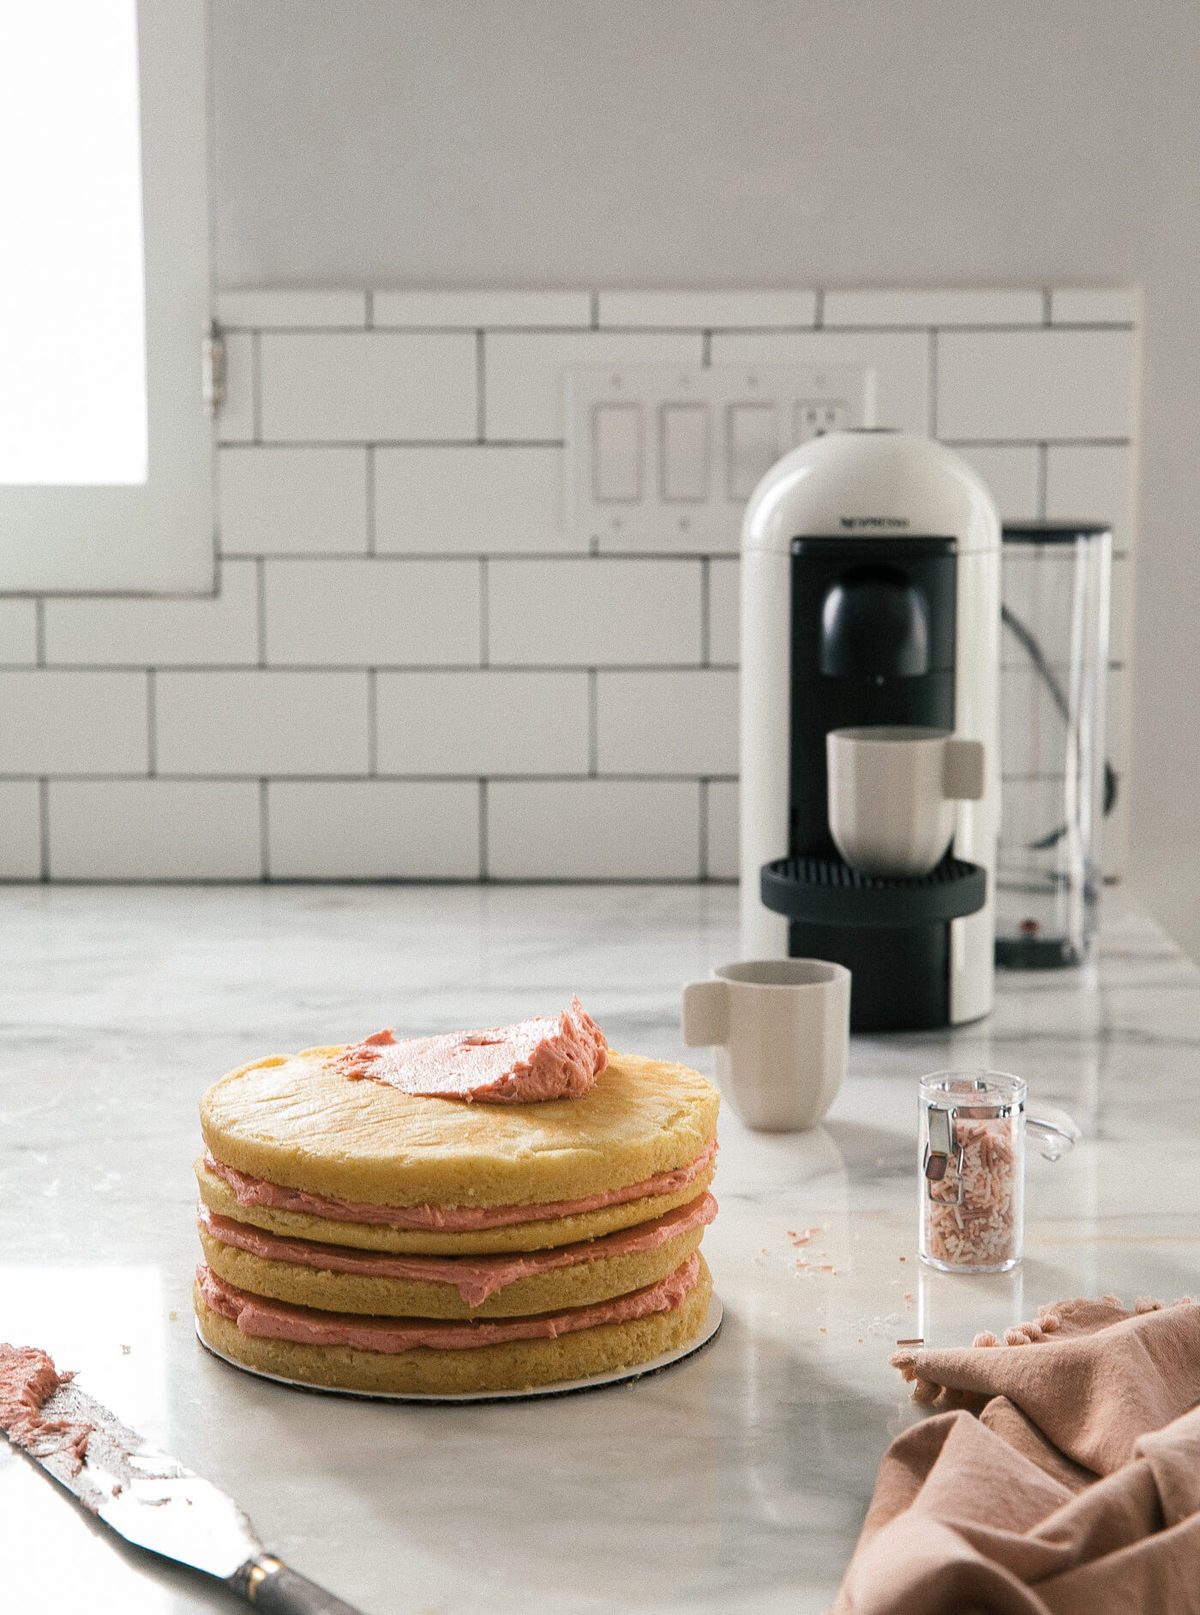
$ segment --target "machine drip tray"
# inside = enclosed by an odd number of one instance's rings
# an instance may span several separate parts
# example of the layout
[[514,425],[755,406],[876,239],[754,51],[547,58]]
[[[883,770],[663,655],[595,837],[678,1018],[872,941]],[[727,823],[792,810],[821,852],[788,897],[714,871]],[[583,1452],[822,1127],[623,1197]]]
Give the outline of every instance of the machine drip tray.
[[887,878],[862,875],[840,859],[804,856],[776,860],[762,866],[760,881],[761,898],[766,907],[797,922],[864,928],[896,928],[944,922],[974,913],[983,907],[987,893],[986,871],[980,866],[948,855],[929,875],[915,878]]

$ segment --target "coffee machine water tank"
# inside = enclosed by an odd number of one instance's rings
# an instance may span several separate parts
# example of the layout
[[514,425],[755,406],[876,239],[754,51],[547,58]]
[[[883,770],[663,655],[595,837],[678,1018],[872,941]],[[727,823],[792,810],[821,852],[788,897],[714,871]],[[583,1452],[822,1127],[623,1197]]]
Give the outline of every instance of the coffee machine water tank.
[[[869,429],[826,434],[787,455],[767,472],[750,499],[743,524],[741,638],[741,888],[743,957],[812,955],[847,964],[852,972],[852,1025],[860,1031],[930,1027],[974,1020],[991,1010],[993,976],[993,883],[999,804],[998,718],[1001,532],[996,506],[982,481],[960,457],[933,441],[892,431]],[[828,833],[825,736],[833,727],[898,724],[942,728],[984,743],[986,763],[983,799],[958,804],[952,849],[935,874],[912,881],[864,879],[843,865]]]

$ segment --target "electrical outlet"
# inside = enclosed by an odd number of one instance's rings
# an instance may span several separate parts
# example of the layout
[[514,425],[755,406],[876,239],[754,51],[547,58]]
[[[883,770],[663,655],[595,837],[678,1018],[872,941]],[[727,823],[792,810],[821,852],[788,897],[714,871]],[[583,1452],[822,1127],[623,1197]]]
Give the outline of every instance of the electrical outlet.
[[567,373],[567,525],[597,551],[737,552],[743,507],[763,473],[785,452],[825,432],[845,427],[873,424],[874,373],[867,365],[798,365],[695,367],[635,366],[578,368]]

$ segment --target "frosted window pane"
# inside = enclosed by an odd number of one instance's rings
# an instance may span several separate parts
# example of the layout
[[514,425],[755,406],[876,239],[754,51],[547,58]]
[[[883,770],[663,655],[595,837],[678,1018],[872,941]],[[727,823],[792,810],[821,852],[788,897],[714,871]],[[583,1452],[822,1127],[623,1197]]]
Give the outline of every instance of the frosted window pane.
[[0,229],[0,484],[138,484],[147,481],[146,350],[136,0],[19,0],[0,9]]

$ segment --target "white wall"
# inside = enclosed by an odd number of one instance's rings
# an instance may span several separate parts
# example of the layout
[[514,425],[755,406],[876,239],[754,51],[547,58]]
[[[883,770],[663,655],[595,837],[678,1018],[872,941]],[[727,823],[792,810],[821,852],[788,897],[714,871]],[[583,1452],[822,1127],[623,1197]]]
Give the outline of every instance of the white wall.
[[1198,569],[1193,530],[1200,504],[1200,389],[1194,384],[1200,304],[1200,29],[1190,0],[1047,0],[1041,5],[963,0],[777,0],[592,0],[587,6],[555,0],[255,0],[213,0],[218,271],[222,285],[743,285],[1141,282],[1145,288],[1145,376],[1134,746],[1134,868],[1174,932],[1200,953],[1200,812],[1196,808],[1200,667],[1195,628]]

